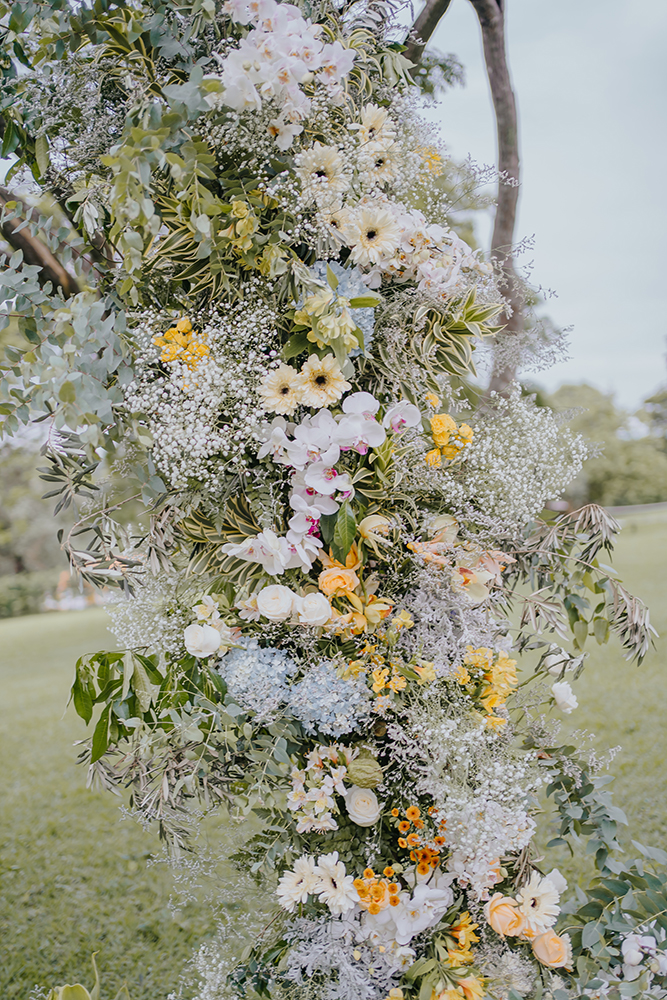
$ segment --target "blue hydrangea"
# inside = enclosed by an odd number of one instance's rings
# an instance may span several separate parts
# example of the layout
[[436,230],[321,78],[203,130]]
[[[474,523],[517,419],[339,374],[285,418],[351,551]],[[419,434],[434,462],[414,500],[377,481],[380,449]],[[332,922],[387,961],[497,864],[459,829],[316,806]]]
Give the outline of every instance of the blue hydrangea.
[[301,722],[308,733],[318,732],[336,737],[354,730],[369,713],[369,693],[364,680],[352,677],[345,679],[338,677],[334,663],[324,660],[309,670],[300,681],[291,687],[288,704],[293,716]]
[[260,647],[257,639],[246,639],[241,647],[232,649],[222,658],[218,670],[227,684],[229,694],[241,707],[262,717],[270,716],[287,700],[289,693],[288,680],[298,669],[297,664],[284,651],[271,647]]
[[[345,268],[335,261],[318,261],[312,266],[312,271],[319,280],[327,281],[327,263],[339,281],[337,294],[349,299],[364,296],[369,294],[368,286],[363,281],[361,272],[357,267],[351,268]],[[375,321],[375,309],[368,307],[350,310],[352,318],[363,333],[365,349],[369,349],[372,343]],[[349,352],[351,357],[357,356],[362,353],[358,347]]]

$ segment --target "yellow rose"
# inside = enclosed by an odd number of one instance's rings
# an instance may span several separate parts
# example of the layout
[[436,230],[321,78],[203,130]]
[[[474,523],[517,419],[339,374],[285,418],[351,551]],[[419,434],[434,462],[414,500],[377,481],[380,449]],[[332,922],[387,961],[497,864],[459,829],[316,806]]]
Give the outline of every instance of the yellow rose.
[[440,452],[438,448],[436,448],[426,453],[425,458],[428,465],[435,468],[440,467],[442,461]]
[[360,583],[358,576],[353,569],[334,567],[322,571],[319,576],[318,581],[318,585],[321,591],[328,597],[335,595],[345,594],[353,591]]
[[572,960],[572,952],[570,938],[568,934],[560,936],[550,929],[535,937],[532,943],[533,953],[540,963],[550,968],[570,967]]
[[431,418],[431,430],[434,442],[439,447],[443,447],[447,445],[452,433],[456,433],[457,427],[456,423],[450,415],[442,413],[438,414],[434,414]]
[[525,918],[516,908],[516,901],[512,898],[503,896],[502,893],[495,893],[484,907],[485,918],[494,931],[503,937],[508,936],[517,936],[523,933],[526,923]]
[[458,429],[458,434],[461,439],[466,443],[471,442],[474,436],[474,433],[471,427],[465,423],[462,423]]
[[192,326],[191,321],[187,318],[182,318],[177,322],[176,327],[176,331],[180,333],[185,334],[192,332]]

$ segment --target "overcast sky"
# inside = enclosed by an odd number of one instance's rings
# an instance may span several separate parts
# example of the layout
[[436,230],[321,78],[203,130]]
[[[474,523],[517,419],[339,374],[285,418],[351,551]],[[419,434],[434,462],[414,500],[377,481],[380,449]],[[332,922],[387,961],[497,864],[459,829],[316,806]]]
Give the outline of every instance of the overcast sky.
[[[667,324],[667,128],[667,1],[655,0],[507,0],[510,66],[519,107],[522,180],[517,238],[535,235],[534,250],[522,259],[534,263],[534,281],[558,292],[548,305],[549,314],[563,327],[573,325],[570,350],[572,360],[535,378],[550,389],[566,381],[588,381],[604,390],[614,390],[619,402],[633,409],[666,378]],[[446,94],[439,108],[428,116],[437,117],[452,154],[463,159],[469,152],[479,163],[495,163],[495,130],[476,15],[468,0],[454,0],[431,43],[442,52],[454,52],[465,65],[467,84]]]

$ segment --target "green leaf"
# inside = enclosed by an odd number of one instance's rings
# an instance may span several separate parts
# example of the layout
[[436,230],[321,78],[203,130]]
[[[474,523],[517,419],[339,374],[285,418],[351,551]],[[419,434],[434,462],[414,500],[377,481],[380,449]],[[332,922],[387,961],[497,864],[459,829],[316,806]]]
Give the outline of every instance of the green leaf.
[[326,268],[327,277],[327,281],[331,289],[335,292],[338,287],[339,281],[329,264],[327,264],[327,270]]
[[337,519],[337,513],[324,515],[320,518],[319,526],[321,535],[324,542],[327,546],[331,545],[333,539],[335,527]]
[[60,400],[65,403],[74,403],[76,399],[76,392],[75,387],[71,381],[65,381],[60,388],[58,395]]
[[607,619],[599,617],[594,620],[593,625],[594,636],[598,644],[604,644],[608,641],[609,635],[609,623]]
[[579,648],[583,648],[588,634],[588,626],[586,622],[581,620],[576,620],[572,625],[572,631],[574,635],[576,644]]
[[66,985],[56,990],[55,995],[56,1000],[91,1000],[91,997],[86,988],[79,984],[73,985]]
[[103,711],[94,730],[92,744],[91,763],[94,763],[102,757],[106,751],[109,745],[109,723],[110,705],[107,705]]
[[282,350],[283,358],[288,361],[314,346],[308,339],[306,333],[296,333],[287,341]]
[[356,532],[356,517],[348,499],[342,503],[338,513],[332,541],[332,549],[334,557],[340,562],[344,563],[347,556],[354,541]]
[[371,295],[353,297],[350,301],[350,308],[356,309],[357,308],[374,308],[379,305],[381,300],[379,296]]
[[595,944],[599,942],[600,936],[599,926],[596,920],[585,925],[582,931],[582,946],[585,948],[590,948]]
[[46,173],[50,165],[50,159],[48,141],[46,135],[42,134],[35,141],[35,158],[42,178]]
[[72,698],[76,712],[87,724],[90,722],[93,712],[93,702],[88,689],[87,685],[83,684],[78,674],[72,687]]

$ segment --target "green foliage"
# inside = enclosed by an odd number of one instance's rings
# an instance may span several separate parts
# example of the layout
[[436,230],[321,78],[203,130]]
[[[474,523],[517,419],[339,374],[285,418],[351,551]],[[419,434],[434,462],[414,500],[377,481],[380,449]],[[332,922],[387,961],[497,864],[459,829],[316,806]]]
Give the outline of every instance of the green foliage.
[[[120,822],[119,799],[106,791],[86,788],[73,743],[85,737],[85,727],[72,711],[62,712],[62,693],[71,678],[72,664],[83,652],[108,642],[107,615],[95,609],[0,621],[0,752],[6,764],[0,775],[0,874],[2,957],[0,964],[0,994],[4,1000],[26,1000],[36,983],[48,992],[54,984],[78,983],[92,987],[90,956],[96,950],[102,985],[101,1000],[111,1000],[126,981],[132,1000],[163,1000],[177,982],[196,945],[212,933],[210,907],[194,901],[174,912],[168,908],[174,877],[164,864],[146,865],[149,859],[159,860],[161,849],[157,835],[132,822]],[[224,827],[216,833],[218,843],[228,835]],[[224,910],[235,915],[235,906],[230,899]]]
[[[655,635],[646,606],[623,587],[614,569],[598,558],[602,552],[612,553],[614,535],[619,531],[619,524],[601,507],[589,505],[575,512],[529,526],[530,534],[523,547],[514,550],[517,558],[506,579],[512,589],[510,601],[518,600],[523,605],[518,645],[520,649],[545,647],[547,642],[533,637],[545,627],[565,638],[570,632],[575,649],[582,650],[590,636],[599,644],[606,644],[611,631],[616,634],[625,648],[627,658],[641,662],[648,651]],[[533,592],[529,595],[516,591],[517,586],[530,583]]]
[[586,463],[583,471],[570,488],[570,495],[575,503],[590,502],[608,506],[619,506],[667,501],[667,456],[660,430],[662,424],[660,394],[655,397],[656,402],[648,401],[638,415],[648,420],[653,433],[644,437],[631,437],[628,422],[630,416],[615,405],[612,395],[603,393],[587,384],[562,386],[548,398],[549,404],[560,412],[584,407],[585,411],[578,413],[569,420],[571,428],[602,449],[602,454],[590,458]]
[[23,573],[0,576],[0,618],[8,618],[39,613],[44,610],[44,601],[46,596],[53,593],[58,582],[60,571],[56,570],[44,570],[30,573]]

